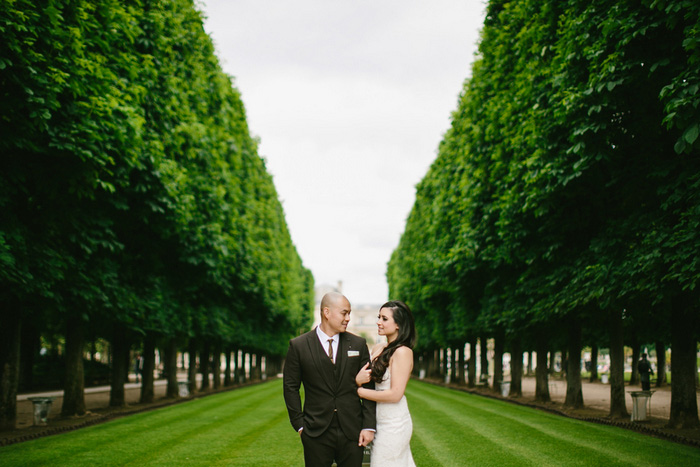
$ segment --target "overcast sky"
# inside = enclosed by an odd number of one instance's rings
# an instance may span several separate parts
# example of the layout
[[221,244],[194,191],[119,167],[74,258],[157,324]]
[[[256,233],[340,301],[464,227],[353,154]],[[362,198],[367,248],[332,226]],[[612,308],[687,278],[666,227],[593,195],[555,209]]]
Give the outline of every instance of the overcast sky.
[[436,155],[437,147],[449,125],[464,81],[469,75],[486,7],[481,0],[298,0],[292,1],[240,0],[208,0],[197,3],[206,17],[205,29],[212,37],[225,72],[232,76],[245,104],[251,133],[262,141],[258,153],[265,158],[282,203],[291,235],[305,266],[311,270],[317,284],[343,283],[343,291],[353,304],[380,304],[388,299],[386,265],[399,240],[415,198],[415,185],[422,179]]

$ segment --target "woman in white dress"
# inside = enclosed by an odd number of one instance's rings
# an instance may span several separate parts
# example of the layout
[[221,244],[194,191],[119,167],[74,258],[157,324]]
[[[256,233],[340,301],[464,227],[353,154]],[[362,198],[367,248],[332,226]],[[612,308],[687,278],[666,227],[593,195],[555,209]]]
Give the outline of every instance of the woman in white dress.
[[377,428],[371,450],[371,467],[411,467],[415,466],[410,449],[410,441],[412,433],[412,422],[404,393],[413,367],[413,353],[412,348],[415,342],[415,328],[413,316],[407,305],[400,301],[389,301],[380,308],[378,319],[378,334],[386,336],[388,342],[377,344],[372,350],[372,367],[365,366],[356,376],[356,384],[360,386],[372,380],[376,383],[375,390],[358,387],[358,393],[361,398],[377,402],[376,410]]

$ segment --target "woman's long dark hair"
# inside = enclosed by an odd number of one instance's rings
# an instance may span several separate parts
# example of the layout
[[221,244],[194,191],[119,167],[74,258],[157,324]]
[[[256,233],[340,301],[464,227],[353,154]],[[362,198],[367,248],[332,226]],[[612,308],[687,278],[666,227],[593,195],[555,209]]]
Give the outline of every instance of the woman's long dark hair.
[[392,356],[398,347],[403,346],[413,348],[416,338],[414,319],[411,311],[407,305],[401,301],[395,300],[386,302],[379,309],[388,308],[392,310],[394,320],[398,328],[398,335],[396,339],[385,347],[380,354],[373,360],[372,365],[371,379],[376,382],[381,382],[389,365]]

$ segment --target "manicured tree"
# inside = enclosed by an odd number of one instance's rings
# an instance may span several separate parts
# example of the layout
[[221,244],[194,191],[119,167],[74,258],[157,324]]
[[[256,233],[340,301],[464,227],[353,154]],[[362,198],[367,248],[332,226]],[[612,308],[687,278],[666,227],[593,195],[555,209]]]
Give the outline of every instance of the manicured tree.
[[567,390],[564,405],[574,408],[579,408],[583,407],[583,398],[581,376],[581,354],[582,350],[581,335],[581,324],[578,318],[569,318],[568,323],[568,366],[566,374],[567,378]]
[[[3,314],[0,334],[0,430],[11,430],[15,428],[17,416],[17,389],[19,381],[20,344],[19,337],[21,329],[21,323],[19,314]],[[11,306],[14,303],[3,296],[5,305]]]
[[549,402],[551,398],[549,390],[548,352],[549,348],[547,334],[543,329],[536,339],[536,371],[536,382],[535,399],[544,402]]
[[510,362],[511,379],[510,392],[509,394],[518,397],[522,396],[522,386],[523,362],[522,339],[518,336],[516,336],[510,339],[510,353],[511,357]]
[[[119,288],[114,279],[114,263],[109,256],[121,247],[114,235],[110,215],[121,201],[117,188],[128,182],[125,177],[133,164],[140,140],[138,130],[141,121],[138,109],[126,103],[140,91],[131,89],[116,79],[120,72],[134,67],[130,57],[110,48],[110,44],[127,44],[135,31],[125,8],[117,2],[104,2],[98,6],[82,1],[67,7],[55,5],[37,10],[31,3],[15,2],[3,6],[6,25],[4,32],[10,51],[4,58],[3,88],[7,94],[3,115],[11,108],[12,117],[5,119],[2,136],[7,149],[13,156],[13,165],[25,174],[19,181],[23,193],[31,193],[34,201],[26,213],[36,210],[43,240],[37,246],[48,245],[64,258],[64,272],[53,271],[57,280],[51,292],[67,331],[67,383],[63,407],[63,414],[83,413],[81,372],[83,336],[87,321],[101,304]],[[8,245],[14,254],[22,251],[18,244]],[[10,200],[13,205],[20,206],[26,202]],[[36,228],[26,222],[25,229]],[[23,267],[31,266],[31,259]]]
[[[143,400],[151,399],[153,352],[156,339],[168,339],[169,395],[176,393],[173,339],[191,337],[235,340],[245,301],[257,296],[267,297],[259,317],[261,335],[245,337],[260,343],[267,337],[279,353],[292,333],[308,323],[308,307],[313,295],[313,279],[294,249],[274,187],[248,130],[240,96],[219,66],[210,38],[203,31],[201,15],[189,0],[161,3],[125,4],[108,0],[54,5],[40,9],[26,1],[3,4],[0,10],[7,53],[0,57],[2,88],[2,149],[13,157],[3,158],[0,204],[8,215],[0,226],[0,281],[17,291],[0,299],[21,309],[33,300],[46,299],[47,323],[65,329],[68,362],[64,415],[83,413],[81,368],[85,331],[111,339],[113,363],[111,404],[121,406],[130,345],[144,340],[146,371]],[[2,349],[2,423],[14,424],[15,359],[21,321],[9,322],[2,313],[3,329],[12,329],[8,347]],[[273,250],[279,255],[260,266],[255,260]],[[11,315],[21,319],[25,311]]]

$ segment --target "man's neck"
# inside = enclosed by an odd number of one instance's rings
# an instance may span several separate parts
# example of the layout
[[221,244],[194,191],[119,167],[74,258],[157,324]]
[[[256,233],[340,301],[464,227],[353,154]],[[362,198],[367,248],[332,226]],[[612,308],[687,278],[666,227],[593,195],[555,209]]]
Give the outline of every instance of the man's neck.
[[328,329],[330,328],[324,325],[327,323],[322,322],[319,326],[321,331],[325,334],[330,338],[332,338],[336,335],[338,334],[338,333],[330,329]]

